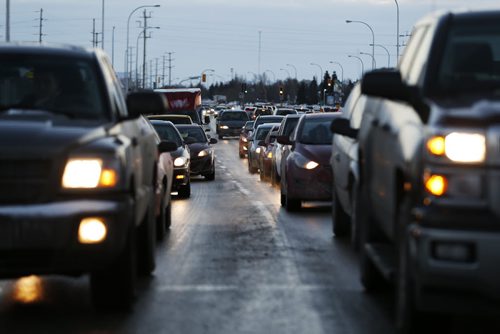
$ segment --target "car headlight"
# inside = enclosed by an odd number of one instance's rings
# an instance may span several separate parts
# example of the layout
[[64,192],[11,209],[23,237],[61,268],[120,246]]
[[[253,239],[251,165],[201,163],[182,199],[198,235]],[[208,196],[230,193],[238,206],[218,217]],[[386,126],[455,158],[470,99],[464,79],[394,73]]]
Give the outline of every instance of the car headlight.
[[246,143],[247,141],[248,143],[248,139],[246,137],[242,137],[242,141]]
[[309,159],[298,153],[295,153],[293,156],[293,160],[296,165],[297,166],[304,169],[311,170],[316,168],[316,167],[320,165],[316,162]]
[[260,154],[261,150],[261,147],[257,147],[255,151],[257,154]]
[[427,142],[427,148],[430,153],[436,156],[445,156],[453,162],[472,163],[477,163],[484,162],[486,155],[486,140],[484,135],[479,133],[452,132],[444,136],[432,136]]
[[62,187],[68,189],[75,189],[82,188],[86,189],[99,188],[110,188],[115,186],[118,182],[118,172],[116,168],[105,166],[103,160],[98,158],[73,158],[68,160],[64,169],[62,180]]
[[186,165],[188,160],[184,157],[182,155],[181,157],[177,157],[174,161],[174,166],[177,167],[181,167]]
[[229,129],[229,127],[225,125],[220,126],[221,129]]
[[211,153],[208,149],[204,149],[206,150],[203,150],[198,153],[198,157],[203,157],[207,156]]

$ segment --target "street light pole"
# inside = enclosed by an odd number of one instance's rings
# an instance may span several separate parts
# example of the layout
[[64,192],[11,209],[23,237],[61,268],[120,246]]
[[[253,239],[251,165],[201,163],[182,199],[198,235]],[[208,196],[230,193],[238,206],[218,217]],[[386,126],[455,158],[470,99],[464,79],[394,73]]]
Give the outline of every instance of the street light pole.
[[367,55],[371,57],[372,59],[372,61],[375,65],[376,68],[376,63],[375,59],[372,54],[367,53],[363,52],[358,53],[361,55]]
[[128,93],[129,83],[129,62],[128,60],[129,56],[128,51],[129,53],[129,28],[130,20],[133,14],[138,10],[142,8],[149,7],[160,7],[160,5],[145,5],[135,8],[129,15],[127,21],[127,35],[126,44],[125,71],[126,78],[125,83],[125,88]]
[[397,19],[396,36],[396,49],[397,53],[396,64],[395,66],[396,68],[399,61],[399,5],[397,0],[395,0],[396,5],[397,9]]
[[290,72],[287,70],[283,68],[280,68],[281,71],[285,71],[286,72],[288,76],[287,75],[287,79],[291,77]]
[[[388,68],[390,68],[390,54],[387,48],[380,44],[376,44],[374,45],[384,49],[386,52],[388,56]],[[372,46],[372,44],[369,45]]]
[[102,0],[102,21],[101,38],[101,47],[104,51],[104,30],[105,22],[104,24],[105,16],[105,0]]
[[364,64],[361,58],[353,55],[349,55],[347,56],[351,58],[355,58],[357,59],[361,62],[362,70],[362,76],[364,72]]
[[295,80],[297,80],[297,69],[294,65],[290,64],[286,64],[286,66],[292,67],[294,69],[295,73]]
[[314,66],[318,66],[320,70],[320,77],[318,79],[320,85],[322,81],[321,75],[322,76],[324,72],[323,72],[322,68],[319,64],[315,63],[310,63],[310,65]]
[[346,23],[359,23],[364,25],[368,27],[370,30],[372,34],[372,45],[373,43],[372,50],[372,57],[373,55],[372,62],[372,70],[375,69],[375,51],[374,53],[375,45],[375,37],[374,32],[371,26],[365,22],[361,21],[346,20]]
[[339,62],[331,61],[330,62],[330,63],[338,65],[341,69],[341,79],[343,83],[344,80],[344,72],[343,67]]

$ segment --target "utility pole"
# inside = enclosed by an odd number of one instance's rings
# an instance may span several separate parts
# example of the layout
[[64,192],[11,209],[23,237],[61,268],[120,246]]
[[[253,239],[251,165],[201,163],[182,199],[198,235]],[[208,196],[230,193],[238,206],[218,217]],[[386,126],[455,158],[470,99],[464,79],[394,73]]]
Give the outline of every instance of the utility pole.
[[43,13],[43,9],[41,8],[39,12],[40,12],[39,20],[39,24],[38,26],[39,30],[38,37],[39,35],[38,42],[41,43],[42,43],[42,36],[44,36],[43,31],[43,20],[44,22]]
[[6,42],[10,42],[10,0],[6,0],[6,18],[5,23],[6,27],[5,34],[5,40]]
[[261,72],[260,72],[261,70],[261,37],[262,31],[259,31],[259,36],[258,53],[258,72],[257,72],[260,78]]
[[169,58],[168,60],[169,64],[168,69],[169,67],[169,87],[171,87],[171,80],[172,76],[171,73],[173,67],[172,65],[172,61],[175,60],[171,58],[173,53],[174,52],[168,52]]
[[104,48],[104,33],[105,15],[104,0],[102,0],[102,20],[101,37],[101,46],[103,50]]
[[156,62],[155,67],[156,67],[155,70],[155,75],[154,80],[155,78],[154,84],[154,88],[157,88],[158,80],[158,58],[155,58],[155,64]]
[[112,65],[114,68],[114,51],[115,35],[115,26],[113,26],[112,29]]
[[148,37],[146,34],[147,27],[147,19],[152,17],[149,15],[148,17],[146,14],[146,10],[144,10],[143,13],[144,24],[143,27],[143,35],[144,39],[143,48],[143,87],[144,88],[146,76],[146,42],[147,38],[151,38],[151,36]]
[[95,18],[93,18],[93,23],[92,38],[92,47],[95,47],[96,43],[96,39],[95,24]]

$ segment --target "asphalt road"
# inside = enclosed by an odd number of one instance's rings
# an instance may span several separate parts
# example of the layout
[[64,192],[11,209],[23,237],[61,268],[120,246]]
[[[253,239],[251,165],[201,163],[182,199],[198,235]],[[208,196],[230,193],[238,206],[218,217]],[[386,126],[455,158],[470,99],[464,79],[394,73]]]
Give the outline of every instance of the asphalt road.
[[[349,242],[332,238],[330,213],[328,203],[307,203],[301,212],[292,214],[279,207],[279,190],[259,181],[258,175],[248,175],[246,160],[238,158],[236,138],[216,143],[217,159],[216,181],[207,182],[201,178],[193,180],[191,199],[175,200],[173,206],[173,222],[169,235],[157,248],[157,268],[152,277],[140,281],[139,291],[133,312],[118,314],[100,314],[93,310],[90,300],[87,276],[77,278],[57,277],[32,277],[26,280],[0,280],[0,333],[292,333],[337,333],[342,334],[375,333],[396,333],[393,324],[393,295],[390,291],[373,296],[365,293],[358,280],[357,254],[351,249]],[[27,294],[33,301],[27,303],[22,301]]]

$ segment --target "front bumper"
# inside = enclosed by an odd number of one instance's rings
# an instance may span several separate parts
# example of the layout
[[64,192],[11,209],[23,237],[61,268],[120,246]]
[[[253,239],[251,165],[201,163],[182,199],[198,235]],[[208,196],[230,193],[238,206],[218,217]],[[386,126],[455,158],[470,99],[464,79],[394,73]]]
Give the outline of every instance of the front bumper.
[[173,192],[177,191],[183,186],[187,185],[190,181],[190,166],[186,167],[174,168],[172,187]]
[[[127,195],[121,195],[119,199],[107,200],[75,200],[55,202],[44,204],[0,206],[0,277],[16,277],[34,274],[77,274],[104,268],[119,255],[125,244],[128,232],[133,224],[134,208],[132,198]],[[104,219],[107,227],[107,237],[101,244],[81,244],[78,240],[78,230],[81,219],[88,217],[100,217]]]
[[191,158],[191,164],[190,169],[191,175],[197,175],[209,173],[213,171],[213,160],[212,156],[208,155],[209,156]]
[[[418,224],[412,224],[409,228],[410,242],[409,246],[411,265],[417,287],[417,304],[419,309],[438,312],[446,308],[447,311],[471,313],[493,311],[500,312],[500,265],[500,231],[461,229],[450,229],[430,227],[424,227]],[[469,225],[475,221],[469,221]]]
[[298,167],[292,162],[287,167],[286,173],[287,181],[287,197],[308,201],[330,201],[332,197],[331,191],[332,189],[332,172],[330,166],[323,166],[321,165],[312,170],[303,169]]
[[223,136],[239,136],[241,132],[241,127],[232,128],[224,129],[219,127],[218,131],[218,135]]

